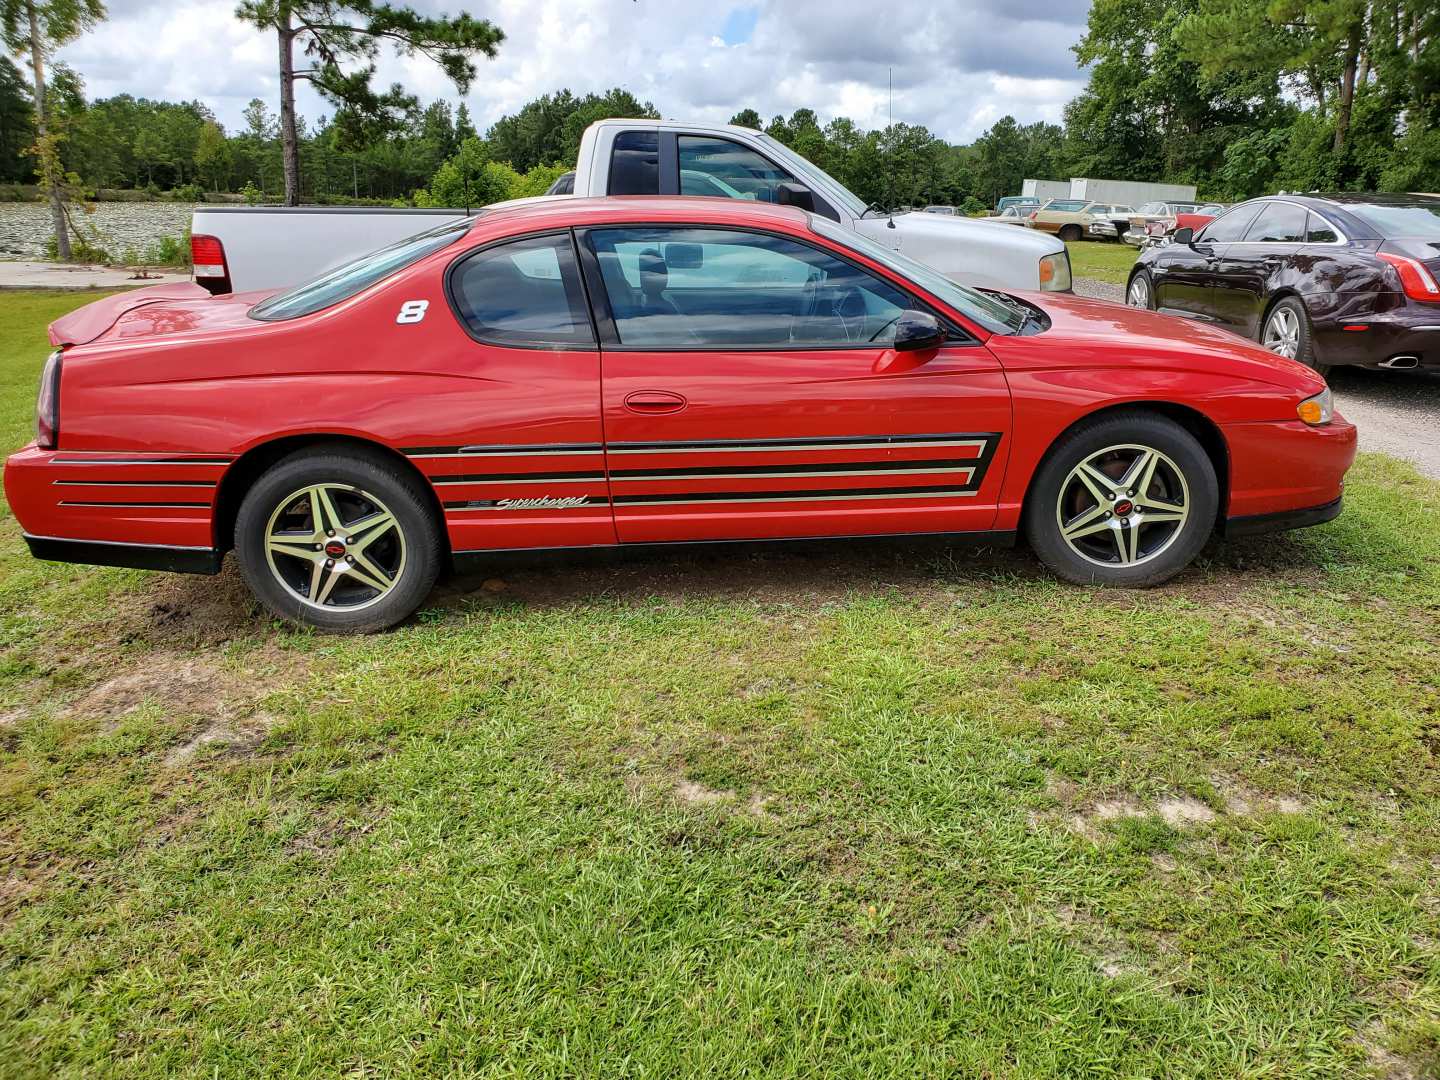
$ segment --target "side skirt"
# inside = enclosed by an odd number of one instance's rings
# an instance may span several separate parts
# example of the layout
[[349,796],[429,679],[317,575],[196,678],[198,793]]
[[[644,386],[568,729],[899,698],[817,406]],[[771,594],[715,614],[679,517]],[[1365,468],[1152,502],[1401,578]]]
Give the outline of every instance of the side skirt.
[[849,544],[867,541],[892,542],[910,539],[978,547],[1014,548],[1017,538],[1016,530],[990,530],[985,531],[860,534],[841,536],[664,541],[583,546],[462,550],[451,553],[454,570],[459,573],[502,559],[506,561],[531,555],[612,556],[630,551],[651,553],[657,550],[687,548],[705,549],[722,547],[740,550],[753,549],[761,550],[778,546]]
[[42,560],[210,575],[219,574],[224,553],[212,548],[186,547],[58,538],[24,534],[32,556]]

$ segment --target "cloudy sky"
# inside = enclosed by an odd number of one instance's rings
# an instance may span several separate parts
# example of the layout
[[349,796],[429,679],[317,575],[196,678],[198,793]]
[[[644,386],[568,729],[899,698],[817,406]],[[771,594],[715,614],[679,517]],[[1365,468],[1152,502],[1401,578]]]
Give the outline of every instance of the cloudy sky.
[[[499,25],[507,35],[496,60],[480,62],[480,73],[466,100],[479,129],[534,97],[567,86],[579,93],[621,85],[654,102],[664,116],[723,121],[747,105],[767,117],[808,105],[825,120],[845,114],[867,128],[885,124],[888,74],[893,68],[895,120],[923,124],[947,140],[967,143],[1008,112],[1022,121],[1059,120],[1064,103],[1084,86],[1070,49],[1082,33],[1090,0],[569,0],[469,0],[466,9]],[[159,99],[202,99],[227,127],[237,127],[246,101],[257,96],[278,105],[276,40],[234,19],[234,0],[109,0],[110,20],[60,54],[83,75],[90,99],[126,92]],[[421,59],[384,56],[376,82],[399,81],[424,101],[457,96],[436,67]],[[302,85],[301,112],[312,119],[332,111]],[[455,11],[454,0],[410,0],[422,10]]]

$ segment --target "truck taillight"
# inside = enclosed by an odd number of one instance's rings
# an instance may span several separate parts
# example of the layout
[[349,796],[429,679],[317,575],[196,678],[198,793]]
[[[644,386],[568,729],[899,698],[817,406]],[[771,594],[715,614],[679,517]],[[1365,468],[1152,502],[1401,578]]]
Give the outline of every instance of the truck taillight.
[[216,237],[205,235],[191,235],[191,254],[194,280],[213,294],[227,293],[232,291],[222,242]]
[[43,449],[53,449],[57,446],[58,431],[59,387],[61,363],[61,350],[56,350],[50,354],[42,372],[36,407],[36,445]]
[[1440,286],[1424,264],[1415,259],[1385,252],[1377,252],[1378,257],[1393,267],[1397,271],[1403,290],[1407,297],[1416,300],[1434,302],[1440,302]]

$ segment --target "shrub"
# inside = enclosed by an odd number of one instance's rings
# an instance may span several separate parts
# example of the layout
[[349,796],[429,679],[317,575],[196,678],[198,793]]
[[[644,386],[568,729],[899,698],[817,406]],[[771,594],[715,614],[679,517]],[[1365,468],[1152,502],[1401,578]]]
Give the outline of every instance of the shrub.
[[164,196],[168,199],[179,202],[205,202],[205,191],[201,185],[194,183],[189,183],[175,187]]

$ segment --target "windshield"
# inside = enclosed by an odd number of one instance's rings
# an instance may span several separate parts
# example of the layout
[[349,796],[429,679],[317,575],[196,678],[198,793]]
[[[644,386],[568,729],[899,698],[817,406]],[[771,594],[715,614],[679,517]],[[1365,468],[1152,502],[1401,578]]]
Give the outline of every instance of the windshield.
[[994,333],[1015,334],[1023,327],[1025,317],[1020,310],[995,298],[946,278],[937,271],[851,230],[845,229],[820,216],[811,214],[811,225],[816,232],[844,246],[857,251],[913,282],[977,324]]
[[250,317],[266,321],[282,321],[310,314],[336,304],[355,295],[376,282],[455,242],[469,230],[476,218],[468,217],[449,222],[348,262],[316,278],[264,300],[249,311]]
[[[868,208],[867,204],[858,196],[844,187],[839,181],[781,143],[762,133],[759,137],[765,140],[767,151],[786,165],[797,178],[810,180],[821,179],[823,186],[822,194],[832,202],[839,201],[838,207],[852,217],[861,217]],[[811,182],[807,185],[816,190],[822,186]]]
[[1385,238],[1417,238],[1429,240],[1440,239],[1440,199],[1407,206],[1357,203],[1343,203],[1345,209],[1375,227]]

